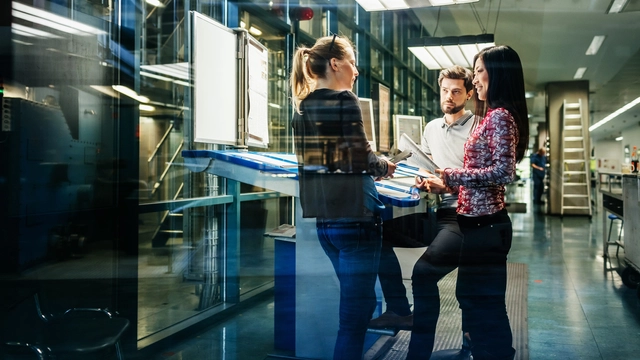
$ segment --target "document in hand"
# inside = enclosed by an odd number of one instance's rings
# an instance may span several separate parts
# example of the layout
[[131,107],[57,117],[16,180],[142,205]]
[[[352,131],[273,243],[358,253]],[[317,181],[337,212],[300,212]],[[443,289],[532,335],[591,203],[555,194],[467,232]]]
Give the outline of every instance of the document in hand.
[[406,134],[402,134],[398,145],[398,149],[402,151],[411,151],[412,155],[411,157],[407,159],[407,163],[428,171],[435,174],[435,170],[439,168],[427,154]]

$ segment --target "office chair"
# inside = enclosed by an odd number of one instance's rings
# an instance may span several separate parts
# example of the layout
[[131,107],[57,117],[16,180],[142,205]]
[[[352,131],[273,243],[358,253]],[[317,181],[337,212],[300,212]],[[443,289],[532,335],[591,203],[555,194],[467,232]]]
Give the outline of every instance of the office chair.
[[124,359],[119,344],[120,338],[129,325],[129,320],[113,316],[109,310],[97,308],[72,308],[59,315],[46,315],[42,310],[37,292],[36,293],[15,304],[10,310],[13,316],[7,316],[7,320],[4,325],[4,332],[2,345],[7,353],[19,353],[30,352],[40,359],[62,359],[70,357],[77,358],[95,359],[98,353],[106,353],[112,347],[118,360]]

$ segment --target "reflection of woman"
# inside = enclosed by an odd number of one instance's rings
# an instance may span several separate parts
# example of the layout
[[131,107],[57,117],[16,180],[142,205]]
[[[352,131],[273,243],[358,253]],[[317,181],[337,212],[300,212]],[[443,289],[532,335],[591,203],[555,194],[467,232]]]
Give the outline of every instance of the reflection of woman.
[[367,325],[376,306],[375,284],[381,244],[381,221],[377,214],[383,207],[378,199],[372,176],[390,176],[395,170],[395,164],[379,158],[373,153],[366,138],[358,98],[350,91],[358,74],[352,45],[348,40],[335,36],[319,38],[312,48],[299,48],[294,55],[291,77],[292,96],[296,113],[293,119],[297,155],[299,163],[300,197],[304,217],[317,217],[317,234],[322,247],[332,262],[340,283],[339,331],[334,351],[334,359],[361,359]]
[[505,185],[514,180],[516,163],[522,159],[528,144],[529,129],[522,67],[518,54],[508,46],[494,46],[481,51],[474,57],[474,85],[476,89],[476,114],[483,117],[465,144],[464,168],[460,169],[446,168],[440,174],[447,187],[459,187],[458,221],[464,236],[460,259],[456,293],[461,308],[466,315],[465,324],[470,336],[474,360],[493,359],[514,359],[515,353],[512,344],[512,335],[505,304],[506,278],[506,262],[512,239],[512,224],[506,210],[504,201]]

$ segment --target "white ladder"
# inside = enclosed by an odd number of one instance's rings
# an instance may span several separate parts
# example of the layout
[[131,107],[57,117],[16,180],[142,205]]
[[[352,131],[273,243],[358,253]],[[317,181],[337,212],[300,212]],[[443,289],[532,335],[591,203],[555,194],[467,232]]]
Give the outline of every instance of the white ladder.
[[561,211],[561,215],[569,214],[572,215],[585,215],[592,216],[590,180],[590,173],[588,151],[583,133],[583,125],[582,98],[574,103],[570,103],[565,99],[563,102],[562,159]]

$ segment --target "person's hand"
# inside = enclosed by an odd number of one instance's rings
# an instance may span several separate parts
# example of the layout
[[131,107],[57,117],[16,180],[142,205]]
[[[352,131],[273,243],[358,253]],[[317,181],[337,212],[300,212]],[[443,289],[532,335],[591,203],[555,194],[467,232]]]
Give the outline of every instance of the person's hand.
[[386,159],[384,160],[388,163],[387,173],[383,176],[382,176],[374,178],[374,181],[380,181],[384,179],[385,178],[392,178],[397,166],[396,164]]
[[387,161],[388,168],[385,177],[389,178],[393,178],[393,174],[394,174],[397,167],[398,166],[394,163],[390,161],[385,159],[386,163]]
[[450,192],[448,188],[444,183],[442,179],[438,177],[431,177],[427,179],[426,179],[428,191],[435,194],[441,194]]

